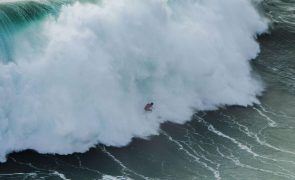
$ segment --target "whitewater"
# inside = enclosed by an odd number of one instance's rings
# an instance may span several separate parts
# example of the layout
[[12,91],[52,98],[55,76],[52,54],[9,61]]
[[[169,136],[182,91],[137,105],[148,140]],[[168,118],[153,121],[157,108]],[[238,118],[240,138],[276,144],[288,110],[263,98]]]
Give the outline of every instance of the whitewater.
[[[0,161],[5,162],[7,153],[28,149],[32,149],[42,153],[67,154],[75,152],[83,152],[98,144],[118,147],[127,145],[134,137],[145,138],[158,133],[160,124],[166,121],[177,123],[183,123],[189,120],[194,112],[215,109],[228,105],[248,106],[259,102],[257,98],[263,91],[263,84],[251,69],[250,60],[255,58],[260,50],[255,36],[267,31],[268,21],[258,13],[253,2],[248,0],[174,0],[104,0],[99,2],[85,3],[78,2],[63,5],[57,15],[49,15],[36,23],[31,23],[21,30],[10,34],[11,38],[3,43],[9,43],[9,56],[0,56]],[[148,102],[155,102],[154,111],[146,114],[142,108]]]

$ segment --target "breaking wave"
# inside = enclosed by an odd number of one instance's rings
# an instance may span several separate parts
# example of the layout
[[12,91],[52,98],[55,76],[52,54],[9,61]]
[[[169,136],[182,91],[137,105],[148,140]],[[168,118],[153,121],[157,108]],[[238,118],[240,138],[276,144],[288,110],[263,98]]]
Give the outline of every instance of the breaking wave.
[[[129,143],[133,137],[145,138],[158,132],[160,123],[167,121],[182,123],[188,120],[194,111],[215,109],[225,105],[240,105],[245,106],[260,102],[256,98],[263,90],[261,83],[253,77],[249,60],[255,58],[260,48],[255,39],[257,35],[267,30],[267,20],[259,15],[250,1],[246,0],[173,0],[104,0],[99,2],[85,3],[77,2],[62,6],[58,15],[49,15],[39,23],[30,23],[24,29],[12,34],[14,40],[9,42],[9,59],[5,56],[0,56],[0,161],[6,161],[5,157],[9,152],[27,149],[33,149],[41,153],[53,153],[66,154],[76,152],[82,152],[99,143],[112,146],[123,146]],[[152,100],[155,104],[154,111],[150,113],[144,113],[143,106]]]

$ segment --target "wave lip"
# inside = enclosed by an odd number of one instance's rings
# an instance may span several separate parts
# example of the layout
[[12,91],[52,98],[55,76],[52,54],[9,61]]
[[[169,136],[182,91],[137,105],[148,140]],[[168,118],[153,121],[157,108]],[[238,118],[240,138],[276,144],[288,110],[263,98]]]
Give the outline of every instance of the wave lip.
[[[133,137],[145,138],[152,134],[158,134],[159,124],[167,120],[178,123],[189,120],[194,110],[210,110],[225,105],[250,105],[258,102],[256,96],[262,92],[263,88],[260,82],[253,78],[248,60],[255,58],[260,49],[255,39],[256,35],[267,30],[267,21],[259,15],[248,0],[228,0],[222,3],[217,0],[197,1],[171,1],[155,0],[149,1],[127,0],[118,1],[109,0],[94,4],[75,3],[63,7],[57,19],[48,17],[39,27],[29,28],[16,36],[13,58],[13,62],[0,64],[0,158],[3,163],[8,152],[29,149],[34,149],[41,153],[54,153],[65,154],[84,151],[98,143],[114,146],[123,146],[129,143]],[[144,105],[152,100],[156,105],[152,114],[143,112]]]

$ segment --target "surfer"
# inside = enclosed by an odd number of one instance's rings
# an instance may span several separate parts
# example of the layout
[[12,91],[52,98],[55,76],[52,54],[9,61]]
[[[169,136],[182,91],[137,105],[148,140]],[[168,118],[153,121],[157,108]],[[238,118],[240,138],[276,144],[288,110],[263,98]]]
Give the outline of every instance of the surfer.
[[152,111],[153,105],[155,103],[152,102],[147,104],[146,104],[144,108],[145,111]]

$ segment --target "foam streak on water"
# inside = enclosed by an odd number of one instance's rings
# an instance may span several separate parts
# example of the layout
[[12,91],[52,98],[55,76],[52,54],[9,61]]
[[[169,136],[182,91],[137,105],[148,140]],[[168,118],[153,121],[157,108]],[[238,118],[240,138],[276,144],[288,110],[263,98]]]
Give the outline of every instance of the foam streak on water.
[[152,178],[146,177],[143,175],[139,174],[133,170],[131,169],[130,169],[126,166],[118,159],[113,155],[104,148],[106,147],[102,147],[101,150],[117,163],[122,167],[122,171],[121,171],[125,178],[129,179],[129,177],[127,176],[129,176],[128,172],[131,173],[136,176],[141,178],[145,180],[149,180]]
[[191,158],[195,161],[200,164],[213,173],[216,180],[220,180],[221,179],[220,175],[220,171],[219,173],[218,168],[216,169],[213,168],[204,162],[200,161],[200,158],[193,154],[189,152],[189,150],[184,147],[181,143],[174,139],[165,132],[163,131],[161,131],[162,134],[166,136],[169,140],[170,141],[171,141],[178,146],[179,150],[182,151]]
[[[230,122],[238,126],[239,131],[240,131],[245,134],[249,137],[250,137],[256,140],[256,142],[260,144],[261,145],[265,146],[274,150],[279,151],[286,153],[288,153],[292,155],[295,155],[295,152],[286,150],[279,147],[277,147],[268,143],[264,140],[262,140],[259,136],[260,133],[261,135],[261,131],[266,129],[267,127],[267,126],[261,129],[260,129],[258,133],[255,133],[249,130],[250,129],[246,126],[241,124],[233,119],[229,116],[223,115],[223,116],[227,117]],[[256,108],[254,109],[259,111],[257,112],[262,112]],[[290,163],[294,164],[295,162],[289,161]],[[276,124],[276,122],[272,120],[273,123]],[[272,126],[269,124],[270,127],[274,127]],[[270,119],[269,117],[266,118]],[[264,111],[266,111],[265,108]],[[258,114],[261,115],[260,113]],[[265,117],[264,115],[263,117]]]
[[[200,122],[205,125],[208,129],[210,131],[217,135],[227,139],[238,146],[241,150],[245,151],[253,156],[253,158],[264,164],[268,164],[270,163],[265,161],[265,160],[273,162],[282,162],[294,164],[294,162],[292,161],[276,159],[272,158],[262,155],[258,154],[251,149],[252,148],[248,146],[244,144],[243,144],[234,138],[227,135],[218,130],[211,124],[205,121],[202,117],[198,116],[195,116],[199,121]],[[272,174],[278,176],[287,177],[285,178],[291,179],[295,178],[295,174],[282,167],[278,165],[277,167],[283,171],[274,171],[266,169],[264,169],[256,167],[241,163],[238,157],[235,157],[231,152],[229,157],[223,154],[217,146],[217,151],[221,156],[230,160],[234,162],[235,165],[240,166],[244,168],[247,168]],[[265,143],[262,143],[258,141],[260,143],[267,146],[280,151],[285,152],[284,150],[277,148]],[[291,153],[288,151],[286,151],[286,153]]]

